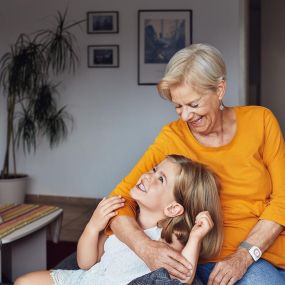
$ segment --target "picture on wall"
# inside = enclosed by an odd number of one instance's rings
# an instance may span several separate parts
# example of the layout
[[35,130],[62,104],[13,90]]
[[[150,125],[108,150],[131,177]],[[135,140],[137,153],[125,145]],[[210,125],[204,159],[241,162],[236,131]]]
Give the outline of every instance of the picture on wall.
[[118,33],[119,31],[119,17],[118,12],[114,12],[110,11],[110,12],[99,11],[97,12],[87,12],[87,33],[90,34],[97,34],[114,33]]
[[163,76],[166,65],[174,54],[179,50],[192,43],[192,10],[139,10],[138,13],[138,85],[156,85]]
[[119,46],[117,45],[92,45],[88,46],[88,67],[93,68],[98,68],[119,67]]

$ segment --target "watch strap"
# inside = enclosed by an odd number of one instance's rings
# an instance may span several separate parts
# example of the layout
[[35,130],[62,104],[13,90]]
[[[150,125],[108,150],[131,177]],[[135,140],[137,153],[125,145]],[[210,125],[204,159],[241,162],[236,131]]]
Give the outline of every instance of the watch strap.
[[240,247],[243,248],[247,249],[249,254],[250,254],[254,261],[256,261],[261,257],[262,253],[260,249],[256,246],[249,243],[245,241],[244,241],[240,243]]
[[240,243],[240,247],[250,250],[253,246],[253,245],[245,241],[244,241]]

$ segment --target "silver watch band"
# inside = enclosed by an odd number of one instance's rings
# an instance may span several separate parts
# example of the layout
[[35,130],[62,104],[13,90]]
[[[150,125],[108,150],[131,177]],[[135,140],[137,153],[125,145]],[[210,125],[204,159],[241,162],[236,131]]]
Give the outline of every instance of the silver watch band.
[[249,254],[250,254],[254,261],[255,261],[259,260],[262,254],[261,250],[256,246],[249,243],[245,241],[243,241],[242,243],[241,241],[240,247],[247,249]]
[[240,247],[250,250],[253,246],[253,245],[245,241],[244,241],[240,243]]

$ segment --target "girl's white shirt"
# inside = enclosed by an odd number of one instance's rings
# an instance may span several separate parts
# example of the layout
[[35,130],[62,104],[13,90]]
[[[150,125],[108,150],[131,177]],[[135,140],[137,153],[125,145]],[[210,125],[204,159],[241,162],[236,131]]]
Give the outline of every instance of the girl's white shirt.
[[[128,246],[120,241],[115,235],[111,235],[106,241],[104,245],[104,254],[102,255],[101,260],[88,270],[53,270],[51,273],[52,278],[55,285],[65,285],[63,284],[76,285],[80,284],[89,285],[115,285],[123,285],[127,284],[134,279],[150,272],[149,268],[146,265]],[[145,234],[153,240],[159,240],[161,235],[161,228],[153,227],[148,229],[144,230]]]

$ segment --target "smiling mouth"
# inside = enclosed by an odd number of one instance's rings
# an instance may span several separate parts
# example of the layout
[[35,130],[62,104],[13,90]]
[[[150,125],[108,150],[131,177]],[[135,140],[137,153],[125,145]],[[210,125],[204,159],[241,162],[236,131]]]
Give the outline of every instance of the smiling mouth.
[[136,185],[136,188],[140,190],[140,191],[147,192],[143,184],[144,183],[140,183]]
[[189,123],[194,125],[197,124],[202,120],[203,116],[199,116],[198,118],[189,122]]

